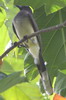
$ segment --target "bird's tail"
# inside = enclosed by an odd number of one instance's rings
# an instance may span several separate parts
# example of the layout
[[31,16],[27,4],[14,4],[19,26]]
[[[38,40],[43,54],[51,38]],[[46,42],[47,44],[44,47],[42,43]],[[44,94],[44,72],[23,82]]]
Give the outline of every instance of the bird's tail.
[[50,95],[53,94],[53,90],[51,84],[50,79],[48,75],[48,73],[49,72],[45,71],[43,72],[42,73],[41,80],[46,93],[46,94]]
[[53,94],[53,91],[50,79],[45,65],[44,62],[44,61],[41,54],[39,54],[39,64],[37,65],[39,72],[41,76],[41,79],[44,89],[46,93],[46,94],[50,95]]

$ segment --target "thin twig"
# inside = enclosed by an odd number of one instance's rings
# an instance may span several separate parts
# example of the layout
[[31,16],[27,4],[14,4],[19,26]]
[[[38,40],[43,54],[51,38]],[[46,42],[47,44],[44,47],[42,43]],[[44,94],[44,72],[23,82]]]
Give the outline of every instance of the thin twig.
[[13,49],[19,45],[21,45],[19,44],[27,40],[28,39],[38,35],[39,34],[44,33],[42,32],[47,32],[55,30],[57,30],[66,26],[66,22],[65,20],[62,24],[58,24],[58,25],[47,28],[40,30],[35,32],[30,35],[27,36],[27,38],[24,38],[19,41],[14,45],[13,45],[3,53],[0,57],[0,59],[1,59],[7,55],[5,54],[7,54]]

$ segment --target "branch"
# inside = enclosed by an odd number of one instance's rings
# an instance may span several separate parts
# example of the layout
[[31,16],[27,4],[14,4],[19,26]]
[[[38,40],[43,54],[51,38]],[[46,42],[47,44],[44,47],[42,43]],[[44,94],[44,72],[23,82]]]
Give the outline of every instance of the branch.
[[66,22],[65,20],[62,24],[58,24],[58,25],[47,28],[40,30],[35,32],[30,35],[27,36],[27,38],[24,38],[19,41],[14,45],[12,46],[3,53],[0,57],[0,59],[1,59],[7,55],[5,54],[7,54],[13,49],[19,45],[23,42],[30,38],[31,38],[38,35],[39,34],[44,33],[42,32],[47,32],[55,30],[57,30],[66,26]]

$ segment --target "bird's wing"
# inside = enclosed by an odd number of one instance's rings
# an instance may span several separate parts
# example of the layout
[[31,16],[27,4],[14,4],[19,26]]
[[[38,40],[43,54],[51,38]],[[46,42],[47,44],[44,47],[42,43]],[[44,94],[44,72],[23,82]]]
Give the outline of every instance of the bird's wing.
[[[16,32],[13,22],[12,23],[12,27],[15,34],[19,40],[20,40]],[[26,44],[25,46],[22,42],[18,47],[20,48],[21,47],[25,47],[26,49]]]
[[[35,20],[34,19],[32,14],[28,13],[28,17],[34,30],[34,32],[38,31],[39,29],[38,30],[38,25],[37,25]],[[38,35],[36,36],[40,47],[41,49],[41,38],[40,37],[42,36]]]
[[16,32],[13,22],[12,23],[12,27],[14,32],[18,39],[19,39],[19,38]]

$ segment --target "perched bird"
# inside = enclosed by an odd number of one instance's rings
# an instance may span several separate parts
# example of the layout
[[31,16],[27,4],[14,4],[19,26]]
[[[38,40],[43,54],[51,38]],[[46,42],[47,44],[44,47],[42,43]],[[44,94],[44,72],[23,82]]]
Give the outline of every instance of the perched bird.
[[[33,37],[29,39],[22,43],[24,44],[22,44],[27,50],[28,48],[28,51],[32,56],[34,60],[34,62],[38,69],[40,74],[42,83],[45,91],[47,93],[45,94],[51,95],[53,92],[50,80],[46,67],[44,63],[44,61],[42,57],[41,46],[40,39],[40,35]],[[31,8],[28,6],[23,6],[17,5],[17,6],[20,10],[14,18],[13,21],[12,25],[13,27],[14,32],[18,38],[19,40],[25,37],[26,39],[27,35],[30,35],[35,32],[39,30],[34,18],[33,17]]]

